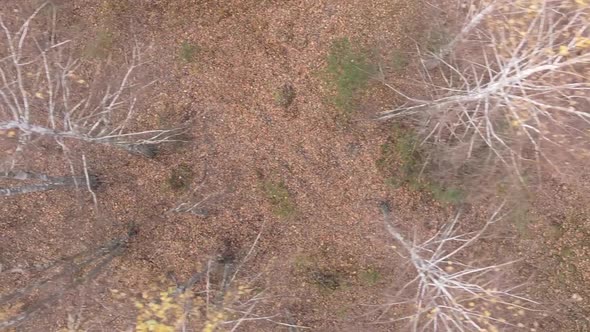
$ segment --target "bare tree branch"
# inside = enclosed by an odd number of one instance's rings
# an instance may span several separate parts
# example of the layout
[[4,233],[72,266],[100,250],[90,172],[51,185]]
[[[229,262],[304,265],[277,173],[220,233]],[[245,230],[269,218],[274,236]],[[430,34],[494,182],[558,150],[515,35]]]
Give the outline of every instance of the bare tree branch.
[[20,181],[35,180],[44,181],[41,183],[31,184],[27,184],[11,188],[4,188],[0,187],[0,196],[14,196],[27,193],[38,192],[60,189],[65,187],[76,188],[79,184],[83,184],[90,189],[97,187],[99,182],[97,177],[93,175],[87,174],[83,176],[73,177],[69,176],[57,177],[49,176],[45,174],[20,171],[9,171],[11,172],[0,173],[0,179],[8,179]]
[[31,282],[26,286],[0,297],[0,307],[11,306],[19,303],[31,303],[20,312],[0,322],[0,329],[4,329],[19,325],[35,314],[58,300],[68,291],[85,283],[97,277],[111,261],[125,250],[130,239],[137,235],[135,230],[132,226],[128,233],[98,247],[67,257],[60,259],[39,272],[39,277]]
[[[131,152],[150,157],[156,152],[153,146],[161,143],[177,141],[178,136],[186,131],[182,128],[170,129],[132,130],[128,129],[137,111],[138,94],[152,83],[144,84],[138,81],[137,74],[144,62],[139,45],[134,46],[128,65],[122,75],[108,75],[113,82],[87,82],[75,73],[81,62],[72,58],[69,49],[70,40],[59,41],[55,39],[55,31],[50,31],[51,39],[43,36],[50,27],[36,25],[42,10],[53,5],[45,3],[23,22],[12,16],[0,15],[0,28],[3,33],[0,43],[0,121],[0,130],[17,129],[22,148],[29,140],[31,136],[46,136],[56,139],[73,140],[118,146]],[[55,26],[55,12],[50,25]]]
[[[459,213],[451,222],[430,238],[420,243],[415,239],[408,239],[399,231],[387,203],[381,205],[387,231],[401,246],[407,260],[415,270],[415,277],[400,289],[392,302],[385,304],[381,319],[394,308],[405,308],[411,312],[403,317],[396,316],[383,322],[408,321],[410,331],[480,331],[486,329],[497,332],[499,326],[514,326],[519,323],[511,321],[513,313],[499,312],[493,308],[493,304],[499,303],[521,310],[531,310],[526,306],[538,303],[514,293],[515,287],[502,287],[502,283],[497,282],[500,270],[515,262],[498,263],[490,265],[476,266],[462,261],[461,257],[500,217],[501,206],[495,211],[482,228],[474,232],[460,233],[458,229]],[[413,297],[405,298],[406,293],[414,291]]]
[[[590,8],[573,2],[549,0],[529,0],[517,3],[509,0],[499,0],[483,5],[452,42],[442,50],[443,54],[438,57],[442,79],[434,79],[427,71],[435,67],[425,65],[426,73],[424,81],[433,93],[431,99],[413,97],[388,84],[392,90],[407,99],[407,104],[382,113],[381,120],[405,116],[426,118],[428,139],[437,142],[465,142],[472,146],[480,141],[506,165],[513,166],[514,162],[531,160],[523,151],[523,144],[530,147],[536,161],[546,161],[558,170],[564,163],[555,156],[554,152],[574,151],[580,155],[588,153],[580,142],[580,137],[588,138],[590,123],[590,83],[587,75],[590,64]],[[465,52],[465,59],[458,58]],[[467,155],[471,156],[471,147]]]

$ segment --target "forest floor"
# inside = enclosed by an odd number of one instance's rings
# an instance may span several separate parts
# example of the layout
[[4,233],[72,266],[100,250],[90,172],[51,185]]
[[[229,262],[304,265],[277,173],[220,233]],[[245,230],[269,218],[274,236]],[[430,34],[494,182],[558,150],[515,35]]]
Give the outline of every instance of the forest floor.
[[[251,316],[273,318],[246,322],[237,330],[260,331],[342,331],[404,331],[403,324],[375,324],[379,306],[408,279],[408,267],[385,228],[379,205],[387,201],[406,232],[426,239],[461,208],[467,229],[480,225],[503,200],[499,192],[487,199],[462,201],[462,195],[391,183],[399,174],[403,144],[396,144],[405,125],[375,120],[377,114],[398,103],[396,95],[379,81],[383,79],[411,86],[416,45],[427,48],[439,46],[454,16],[417,0],[263,1],[79,0],[58,4],[59,28],[74,39],[84,62],[79,75],[90,81],[94,64],[107,61],[123,66],[131,45],[137,43],[145,48],[145,77],[156,80],[145,94],[136,125],[148,128],[190,126],[190,142],[164,149],[152,160],[107,147],[92,148],[87,154],[89,168],[101,177],[102,186],[97,193],[98,209],[94,212],[89,195],[64,191],[32,194],[17,198],[0,198],[0,292],[24,285],[47,263],[117,237],[133,222],[137,232],[122,255],[115,257],[106,270],[86,285],[67,290],[64,296],[19,326],[18,331],[55,331],[77,325],[80,331],[127,331],[135,325],[137,313],[133,303],[142,300],[141,293],[185,282],[215,262],[234,264],[237,288],[265,294]],[[590,251],[590,198],[585,190],[589,179],[582,179],[578,185],[568,185],[546,175],[539,186],[527,193],[510,195],[506,218],[472,253],[521,260],[512,265],[507,278],[523,284],[523,293],[542,304],[543,311],[530,311],[521,320],[523,331],[590,331]],[[67,172],[57,161],[36,161],[35,167]],[[171,211],[181,203],[202,202],[192,213]],[[56,148],[43,147],[41,152],[60,155]],[[297,328],[277,324],[272,321],[301,326]]]

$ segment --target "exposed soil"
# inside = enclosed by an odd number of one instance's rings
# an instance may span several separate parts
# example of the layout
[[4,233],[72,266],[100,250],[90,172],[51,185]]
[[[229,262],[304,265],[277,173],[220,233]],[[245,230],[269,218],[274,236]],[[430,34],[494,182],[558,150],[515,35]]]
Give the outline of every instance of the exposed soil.
[[[99,276],[76,288],[66,286],[62,295],[16,328],[20,331],[55,331],[67,328],[74,316],[80,323],[79,331],[125,331],[133,328],[137,314],[132,302],[144,291],[184,282],[207,268],[208,261],[231,262],[239,266],[238,284],[265,291],[267,299],[256,308],[255,314],[318,331],[401,331],[404,325],[377,325],[372,307],[386,300],[384,296],[406,279],[404,261],[391,247],[395,244],[384,228],[378,204],[389,201],[404,229],[424,237],[434,233],[457,209],[406,186],[392,190],[377,162],[392,133],[392,124],[375,121],[373,116],[396,102],[394,95],[374,79],[355,98],[354,112],[346,115],[329,101],[334,90],[323,76],[331,42],[344,36],[365,51],[370,61],[378,64],[395,50],[410,50],[431,32],[427,21],[446,19],[423,1],[397,0],[353,1],[262,1],[246,0],[216,1],[186,0],[100,1],[63,1],[58,5],[59,27],[74,40],[84,62],[79,75],[90,79],[96,64],[105,61],[123,65],[132,40],[145,47],[145,80],[158,79],[144,95],[135,127],[156,128],[187,125],[190,129],[188,142],[162,147],[153,160],[109,146],[71,146],[84,151],[91,171],[99,176],[101,184],[97,192],[98,209],[94,210],[91,196],[85,191],[63,190],[0,198],[0,290],[2,294],[23,286],[42,273],[47,263],[103,244],[127,233],[132,223],[135,230],[122,255],[116,256]],[[526,257],[509,273],[515,280],[527,282],[526,293],[551,309],[546,312],[532,312],[522,320],[527,329],[539,331],[589,331],[588,254],[589,205],[582,188],[566,188],[553,178],[529,199],[525,209],[510,215],[495,236],[499,247],[489,240],[474,252],[494,252],[508,260]],[[60,150],[50,143],[41,143],[26,159],[31,169],[59,175],[69,172]],[[243,331],[298,331],[269,321],[257,321],[239,326]],[[465,207],[466,220],[474,219],[466,228],[479,224],[489,212],[483,202]],[[385,72],[397,81],[413,77],[410,69]],[[179,204],[204,201],[192,211],[183,210]],[[3,145],[10,146],[12,138],[5,138]]]

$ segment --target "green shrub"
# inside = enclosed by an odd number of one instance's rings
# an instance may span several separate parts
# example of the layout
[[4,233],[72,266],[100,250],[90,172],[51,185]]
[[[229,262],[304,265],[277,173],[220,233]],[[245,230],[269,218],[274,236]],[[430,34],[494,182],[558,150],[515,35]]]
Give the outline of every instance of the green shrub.
[[352,112],[354,105],[354,96],[357,91],[365,87],[373,71],[366,58],[363,52],[356,49],[352,46],[348,38],[341,38],[334,41],[331,46],[327,61],[327,81],[335,88],[334,105],[345,112]]
[[380,273],[376,270],[372,268],[367,268],[369,269],[364,270],[359,273],[359,277],[362,283],[368,286],[372,286],[378,283],[380,281],[382,277]]
[[180,58],[184,61],[188,63],[194,62],[196,55],[198,51],[198,47],[195,45],[186,41],[185,41],[181,44],[180,53]]
[[182,164],[177,167],[173,169],[168,179],[168,183],[171,188],[176,191],[185,190],[189,188],[191,184],[194,177],[194,173],[189,165],[185,164]]
[[279,217],[286,218],[293,216],[295,213],[295,206],[287,188],[283,182],[263,181],[263,190],[267,198],[270,202],[273,207],[273,213]]
[[417,137],[407,130],[395,127],[394,133],[386,143],[381,146],[381,156],[376,162],[377,167],[387,175],[385,182],[394,188],[398,188],[404,186],[414,191],[420,191],[429,193],[436,200],[444,203],[457,204],[463,200],[463,192],[458,188],[444,185],[427,176],[428,169],[424,167],[424,153],[418,145]]

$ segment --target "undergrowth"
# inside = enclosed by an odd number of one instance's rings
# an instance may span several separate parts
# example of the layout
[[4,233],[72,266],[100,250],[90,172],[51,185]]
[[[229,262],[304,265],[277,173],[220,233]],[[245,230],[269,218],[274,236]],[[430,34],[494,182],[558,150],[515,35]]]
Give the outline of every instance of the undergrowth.
[[342,272],[332,267],[329,267],[317,260],[317,257],[301,256],[297,258],[295,265],[295,274],[302,276],[305,280],[305,282],[315,286],[323,295],[328,295],[340,289],[344,284],[344,276]]
[[100,30],[96,33],[96,37],[87,44],[84,50],[84,56],[88,58],[95,59],[105,59],[112,51],[115,39],[114,34],[106,28]]
[[276,182],[267,180],[262,183],[262,187],[266,197],[269,201],[273,208],[273,213],[277,216],[283,218],[287,218],[292,216],[296,213],[295,205],[288,190],[286,186],[283,182]]
[[410,60],[408,55],[405,53],[398,50],[395,50],[391,56],[391,60],[390,61],[392,69],[396,72],[401,72],[410,64]]
[[105,0],[100,3],[97,12],[96,32],[94,31],[95,37],[89,39],[83,50],[84,57],[88,59],[100,60],[104,60],[117,51],[115,47],[121,36],[121,27],[119,23],[128,13],[132,7],[128,0]]
[[352,112],[354,108],[355,94],[366,86],[373,70],[366,57],[366,53],[351,44],[348,38],[341,38],[336,40],[332,43],[327,60],[326,80],[334,89],[333,104],[339,109],[347,113]]
[[429,176],[429,172],[431,169],[427,167],[424,149],[419,146],[417,137],[407,129],[395,127],[392,134],[386,143],[381,146],[381,156],[376,163],[378,168],[387,176],[386,183],[394,188],[406,187],[415,191],[428,193],[436,200],[443,203],[453,204],[457,204],[461,202],[463,198],[463,193],[459,188],[452,186],[448,186],[440,182]]
[[285,109],[289,107],[293,102],[295,100],[296,94],[294,87],[288,83],[284,83],[274,94],[275,104]]
[[189,63],[194,62],[196,57],[196,53],[198,52],[198,47],[190,42],[184,41],[181,45],[179,55],[181,59],[185,62]]
[[182,164],[172,170],[170,175],[168,179],[168,183],[171,189],[176,191],[187,190],[190,186],[194,177],[194,173],[192,169],[188,164]]
[[363,270],[359,273],[359,277],[364,286],[372,286],[377,284],[382,278],[381,273],[375,269],[373,268],[368,268],[364,270]]

